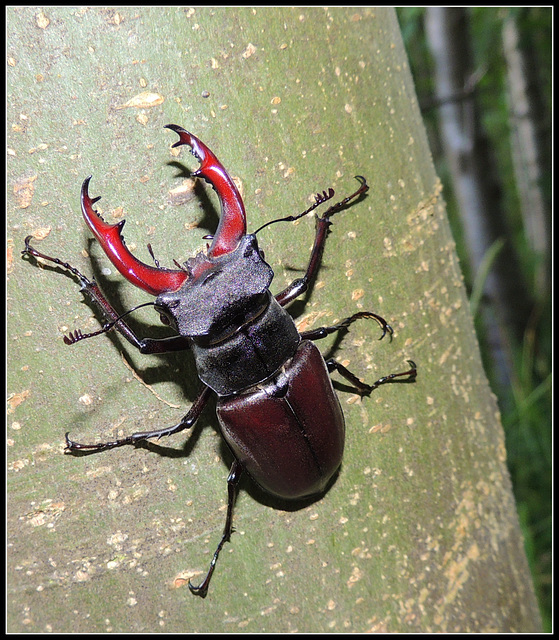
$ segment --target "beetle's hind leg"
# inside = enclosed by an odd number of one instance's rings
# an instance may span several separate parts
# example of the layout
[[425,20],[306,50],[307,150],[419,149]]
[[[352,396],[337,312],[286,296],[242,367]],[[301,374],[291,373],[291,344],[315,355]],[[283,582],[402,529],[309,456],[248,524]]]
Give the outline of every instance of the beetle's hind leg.
[[239,481],[242,475],[243,469],[242,465],[236,459],[232,464],[227,481],[228,495],[228,501],[226,521],[221,539],[217,547],[211,562],[210,567],[203,581],[196,587],[189,581],[188,585],[191,592],[195,595],[205,598],[207,594],[210,582],[220,553],[225,543],[230,541],[230,537],[234,530],[232,525],[233,517],[233,509],[237,497]]
[[379,386],[385,383],[390,382],[400,377],[407,376],[402,382],[411,382],[415,381],[417,374],[417,365],[411,360],[407,360],[411,368],[407,371],[389,374],[381,378],[371,385],[363,382],[343,365],[332,359],[326,361],[327,367],[330,373],[335,370],[346,379],[353,384],[361,395],[368,395]]

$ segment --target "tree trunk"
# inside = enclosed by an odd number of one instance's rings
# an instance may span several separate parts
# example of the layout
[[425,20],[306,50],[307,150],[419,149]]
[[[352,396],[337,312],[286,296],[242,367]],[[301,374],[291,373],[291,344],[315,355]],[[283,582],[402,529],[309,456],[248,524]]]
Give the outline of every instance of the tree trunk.
[[[540,624],[505,462],[504,441],[497,408],[483,372],[467,300],[393,10],[356,8],[12,8],[8,11],[9,247],[13,251],[8,292],[9,395],[8,628],[11,632],[396,632],[537,631]],[[361,401],[342,382],[337,388],[346,418],[346,449],[340,473],[328,491],[311,505],[286,505],[244,483],[236,506],[234,535],[222,554],[206,600],[189,595],[182,578],[205,570],[223,528],[229,455],[220,442],[214,412],[206,410],[192,433],[163,442],[78,458],[63,455],[63,433],[86,443],[173,424],[185,414],[198,389],[190,356],[141,356],[116,336],[96,338],[67,348],[60,338],[65,331],[98,327],[71,277],[19,258],[25,235],[35,234],[38,249],[67,261],[97,280],[118,308],[127,309],[147,298],[107,269],[108,261],[86,231],[78,210],[82,178],[93,173],[90,190],[108,222],[127,217],[124,236],[135,253],[149,263],[148,241],[163,265],[187,258],[206,244],[202,237],[216,228],[216,196],[203,185],[179,207],[176,188],[197,163],[189,154],[169,154],[175,138],[161,128],[169,122],[183,125],[205,141],[242,185],[251,231],[268,220],[305,210],[314,194],[333,185],[340,199],[356,188],[355,175],[366,175],[371,187],[367,198],[335,216],[317,282],[305,303],[289,308],[305,328],[323,326],[363,309],[382,314],[395,329],[394,339],[380,341],[377,323],[361,321],[340,341],[334,336],[317,343],[368,382],[416,361],[420,370],[416,384],[386,384]],[[258,240],[276,274],[271,290],[278,292],[306,266],[313,237],[313,219],[263,229]],[[152,310],[141,309],[131,321],[140,335],[163,335]]]

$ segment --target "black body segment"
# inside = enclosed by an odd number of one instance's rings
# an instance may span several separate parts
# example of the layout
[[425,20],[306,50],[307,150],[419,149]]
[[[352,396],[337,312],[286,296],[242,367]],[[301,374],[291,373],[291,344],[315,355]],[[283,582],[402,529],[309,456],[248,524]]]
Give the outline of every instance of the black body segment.
[[260,314],[239,327],[235,332],[218,342],[203,338],[193,340],[191,346],[195,358],[200,379],[220,396],[227,396],[241,392],[269,378],[294,354],[300,341],[300,336],[290,315],[268,294],[259,310]]

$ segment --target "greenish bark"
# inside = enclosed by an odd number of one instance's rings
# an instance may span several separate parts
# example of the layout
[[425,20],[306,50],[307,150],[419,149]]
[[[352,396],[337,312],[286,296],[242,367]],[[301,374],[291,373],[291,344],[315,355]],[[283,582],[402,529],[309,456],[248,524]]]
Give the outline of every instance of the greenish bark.
[[[8,629],[13,632],[151,632],[538,631],[539,620],[505,463],[504,443],[496,404],[483,373],[462,280],[393,10],[356,8],[54,8],[13,7],[8,10],[8,249],[14,252],[8,280]],[[376,323],[359,322],[340,343],[330,338],[319,343],[367,381],[403,368],[410,357],[420,366],[417,384],[383,386],[365,400],[340,389],[347,425],[346,451],[340,473],[330,490],[314,503],[294,510],[244,484],[236,508],[236,533],[223,552],[207,600],[191,597],[179,578],[205,570],[223,527],[229,457],[221,444],[213,411],[207,410],[192,433],[153,445],[78,458],[62,455],[64,431],[85,442],[172,424],[185,414],[198,389],[190,358],[141,356],[117,338],[99,338],[66,348],[60,337],[66,329],[98,327],[72,279],[19,258],[25,235],[47,236],[36,246],[94,276],[122,310],[147,299],[146,295],[103,271],[109,264],[80,221],[78,197],[81,180],[92,173],[91,194],[104,196],[98,207],[109,221],[126,214],[125,238],[138,256],[150,261],[145,246],[150,241],[162,265],[184,259],[205,245],[201,237],[216,227],[215,194],[201,186],[194,198],[179,206],[169,191],[182,183],[182,166],[197,167],[189,153],[174,159],[167,150],[175,138],[161,126],[180,123],[205,141],[242,185],[251,230],[271,219],[305,210],[313,193],[333,186],[340,197],[353,191],[357,173],[366,176],[371,187],[368,197],[335,218],[319,277],[305,307],[292,305],[297,320],[315,328],[364,309],[382,314],[396,330],[393,342],[379,341]],[[312,218],[297,225],[275,225],[260,234],[260,243],[276,273],[273,290],[278,292],[305,267],[313,237]],[[139,334],[159,335],[150,309],[135,313]]]

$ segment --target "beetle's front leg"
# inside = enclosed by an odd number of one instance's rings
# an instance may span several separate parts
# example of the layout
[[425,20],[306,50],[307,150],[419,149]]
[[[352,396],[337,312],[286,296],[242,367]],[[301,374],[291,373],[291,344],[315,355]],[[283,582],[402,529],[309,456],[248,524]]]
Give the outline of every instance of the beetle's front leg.
[[330,218],[336,213],[342,210],[352,200],[360,196],[368,190],[368,186],[365,179],[361,176],[356,176],[356,178],[361,184],[360,188],[350,195],[328,209],[320,218],[316,217],[316,230],[315,239],[308,266],[305,274],[302,278],[294,280],[287,288],[275,296],[277,301],[281,306],[285,306],[290,302],[304,293],[315,276],[319,268],[329,227],[332,224]]
[[65,434],[66,443],[66,447],[65,451],[72,453],[80,452],[84,454],[91,453],[96,453],[110,449],[126,445],[132,445],[150,438],[157,438],[157,440],[165,436],[169,436],[192,427],[200,416],[212,392],[210,388],[204,385],[188,412],[179,423],[171,427],[155,431],[147,432],[139,432],[118,440],[104,443],[88,444],[83,444],[72,441],[68,436],[68,433]]
[[379,386],[386,383],[402,377],[407,376],[402,382],[415,382],[417,375],[417,366],[412,360],[408,360],[410,369],[403,372],[393,373],[382,377],[371,385],[363,382],[343,365],[332,359],[326,361],[328,371],[331,372],[335,370],[347,380],[353,384],[361,395],[368,395]]
[[79,279],[83,293],[103,314],[108,321],[101,330],[92,333],[84,334],[79,329],[64,337],[64,342],[69,345],[73,344],[81,340],[98,335],[114,328],[131,344],[144,354],[153,354],[188,349],[190,344],[184,336],[172,336],[168,338],[158,339],[145,338],[140,339],[121,317],[104,295],[94,280],[90,280],[77,269],[68,263],[40,252],[30,245],[32,235],[25,238],[25,248],[21,254],[49,261],[67,270]]

